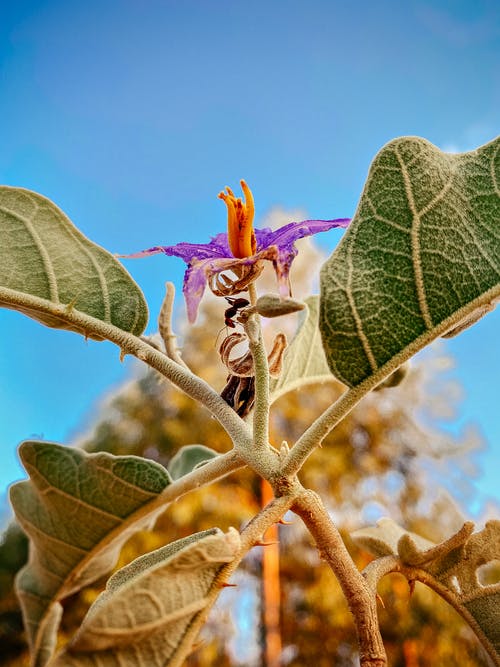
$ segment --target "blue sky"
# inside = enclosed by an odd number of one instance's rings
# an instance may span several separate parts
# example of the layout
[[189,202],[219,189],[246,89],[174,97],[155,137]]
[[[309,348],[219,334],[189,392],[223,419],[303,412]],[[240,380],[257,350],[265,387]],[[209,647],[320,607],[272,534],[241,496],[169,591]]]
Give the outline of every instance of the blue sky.
[[[304,210],[313,218],[347,217],[354,212],[371,159],[383,144],[399,135],[420,135],[447,150],[470,150],[500,133],[500,6],[498,1],[401,2],[390,1],[343,3],[332,0],[256,0],[252,3],[193,0],[18,2],[0,4],[0,182],[36,190],[56,202],[88,237],[114,252],[129,252],[160,243],[204,240],[224,227],[224,207],[215,196],[222,187],[245,177],[255,193],[258,218],[275,206]],[[51,331],[16,313],[0,310],[0,495],[11,481],[23,476],[14,451],[20,440],[34,435],[65,443],[89,419],[98,397],[128,376],[131,362],[119,363],[117,350],[111,344],[88,342],[73,334]],[[481,499],[499,498],[500,428],[498,424],[498,392],[493,382],[500,373],[498,342],[499,312],[494,312],[446,346],[457,361],[455,376],[462,382],[466,396],[460,421],[475,421],[489,444],[479,461],[483,471],[479,483]],[[155,257],[126,264],[150,302],[153,329],[166,278],[181,281],[181,261]],[[339,239],[338,233],[320,241],[330,249]]]

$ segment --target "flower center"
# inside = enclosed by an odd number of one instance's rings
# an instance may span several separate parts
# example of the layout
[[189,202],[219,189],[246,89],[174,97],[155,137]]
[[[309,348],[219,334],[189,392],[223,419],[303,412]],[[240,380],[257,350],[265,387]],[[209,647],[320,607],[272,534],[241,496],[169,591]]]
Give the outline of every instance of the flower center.
[[241,179],[240,183],[245,197],[244,203],[241,198],[236,198],[230,187],[226,187],[226,191],[219,193],[218,197],[224,201],[228,210],[228,241],[231,252],[235,258],[241,258],[248,257],[255,254],[256,246],[255,234],[253,229],[254,209],[254,202],[252,194],[245,181]]

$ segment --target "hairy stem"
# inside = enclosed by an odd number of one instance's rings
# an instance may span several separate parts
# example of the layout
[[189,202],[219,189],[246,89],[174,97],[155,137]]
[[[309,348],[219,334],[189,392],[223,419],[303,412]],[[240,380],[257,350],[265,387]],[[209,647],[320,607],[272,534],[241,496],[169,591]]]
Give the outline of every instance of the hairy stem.
[[172,316],[175,297],[175,285],[171,282],[165,282],[166,292],[160,311],[158,322],[159,332],[165,345],[165,350],[168,357],[173,361],[186,368],[189,368],[180,355],[176,344],[177,338],[172,328]]
[[209,384],[166,356],[151,345],[138,337],[113,325],[75,310],[71,305],[58,304],[36,297],[0,287],[0,302],[7,307],[52,315],[58,319],[72,324],[86,336],[92,336],[111,341],[121,349],[123,354],[131,354],[152,367],[191,397],[203,404],[221,424],[235,444],[248,446],[253,440],[248,426],[227,404]]
[[358,570],[345,546],[341,537],[325,508],[320,498],[315,492],[308,490],[297,497],[291,509],[300,516],[316,541],[320,555],[329,565],[338,579],[354,618],[360,650],[360,661],[361,667],[384,667],[387,663],[385,651],[379,629],[376,606],[376,598],[363,576]]
[[[270,406],[269,397],[269,371],[267,355],[262,335],[259,315],[253,314],[244,325],[249,341],[249,346],[253,360],[255,376],[255,404],[253,414],[254,447],[262,449],[268,446],[269,438],[269,410]],[[251,305],[255,305],[257,296],[254,284],[249,284],[249,291]]]
[[389,555],[375,560],[368,564],[362,572],[372,592],[376,593],[379,581],[385,576],[392,573],[402,574],[410,584],[418,581],[429,587],[439,595],[459,613],[472,629],[491,659],[495,666],[500,666],[500,657],[495,647],[456,593],[425,570],[421,568],[404,564],[396,555]]
[[182,667],[187,656],[191,650],[192,645],[205,622],[208,614],[223,588],[239,565],[248,551],[261,540],[262,536],[269,527],[281,519],[293,503],[293,496],[284,496],[273,499],[259,514],[255,516],[243,530],[241,534],[241,546],[240,551],[234,560],[222,568],[206,598],[207,604],[203,611],[198,614],[191,623],[183,639],[183,646],[169,663],[169,667]]
[[291,476],[296,474],[301,468],[308,457],[329,433],[359,402],[369,391],[372,387],[368,383],[364,383],[354,388],[348,390],[343,394],[312,423],[306,430],[291,449],[283,463],[281,471],[284,476]]

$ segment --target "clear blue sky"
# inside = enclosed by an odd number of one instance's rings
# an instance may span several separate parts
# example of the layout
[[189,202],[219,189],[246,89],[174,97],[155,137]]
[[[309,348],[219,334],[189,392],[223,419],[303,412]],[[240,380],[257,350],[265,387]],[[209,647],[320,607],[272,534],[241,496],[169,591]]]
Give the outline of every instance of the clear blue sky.
[[[277,204],[290,209],[301,208],[314,218],[346,217],[353,213],[372,157],[385,142],[399,135],[419,135],[448,150],[469,150],[500,133],[500,5],[497,0],[339,2],[334,0],[174,1],[107,0],[26,2],[0,2],[0,182],[36,190],[54,200],[91,239],[115,252],[129,252],[160,243],[203,241],[224,227],[224,208],[215,195],[224,186],[245,177],[255,193],[258,217]],[[111,344],[88,342],[73,334],[51,331],[16,313],[0,310],[0,495],[11,480],[23,476],[14,452],[19,440],[35,435],[64,443],[83,425],[100,394],[128,376],[130,363],[119,364],[117,351]],[[456,375],[467,392],[461,419],[477,422],[490,448],[480,457],[482,498],[500,498],[498,479],[500,440],[498,390],[492,382],[500,375],[498,336],[500,315],[497,311],[446,345],[457,361]],[[183,268],[179,260],[156,257],[126,264],[143,289],[155,320],[166,279],[180,280]],[[331,247],[339,237],[321,240]]]

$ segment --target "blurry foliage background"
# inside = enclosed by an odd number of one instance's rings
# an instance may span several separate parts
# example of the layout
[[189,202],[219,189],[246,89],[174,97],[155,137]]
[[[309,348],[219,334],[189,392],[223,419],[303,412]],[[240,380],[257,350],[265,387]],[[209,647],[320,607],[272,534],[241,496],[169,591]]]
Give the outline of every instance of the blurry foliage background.
[[[474,454],[481,445],[473,429],[458,438],[439,427],[439,418],[453,417],[460,391],[444,377],[450,362],[436,351],[426,354],[425,363],[414,364],[404,382],[396,388],[373,392],[343,421],[308,460],[300,474],[301,482],[319,492],[344,536],[360,569],[371,559],[350,542],[348,532],[388,514],[407,528],[438,542],[460,527],[465,506],[474,499]],[[282,664],[297,667],[308,665],[346,667],[357,664],[354,627],[342,593],[329,568],[320,559],[300,520],[291,515],[292,524],[279,526]],[[201,443],[223,453],[231,444],[216,420],[156,374],[138,367],[137,376],[104,400],[86,435],[76,444],[90,451],[106,451],[116,454],[134,454],[150,458],[166,465],[181,445]],[[471,630],[445,602],[419,584],[411,597],[406,579],[396,576],[383,580],[379,592],[385,606],[378,609],[390,667],[480,666],[488,663]],[[224,590],[205,627],[200,643],[187,662],[190,667],[268,667],[262,653],[266,630],[262,622],[260,577],[262,546],[252,549],[234,580],[238,587]],[[240,528],[260,509],[261,481],[249,471],[239,471],[221,482],[197,491],[169,506],[152,531],[138,533],[124,546],[119,567],[141,554],[196,531],[216,526],[224,530],[231,526]],[[7,667],[29,665],[18,604],[13,589],[13,577],[27,558],[27,541],[16,525],[9,526],[0,545],[0,630],[1,664]],[[190,367],[219,389],[224,386],[225,374],[217,355],[216,341],[227,334],[221,328],[226,301],[206,297],[198,323],[181,331],[183,354]],[[340,394],[342,386],[333,382],[291,393],[278,400],[272,415],[272,443],[277,447],[284,439],[291,445],[313,418]],[[86,611],[106,582],[102,581],[66,601],[60,641],[70,638]],[[321,254],[311,241],[304,241],[292,273],[294,296],[303,296],[315,288],[309,281],[311,265],[321,262]],[[277,326],[292,334],[295,324],[289,318],[266,324],[266,336]],[[263,287],[272,289],[271,278],[264,277]],[[268,222],[278,222],[282,215],[277,212]]]

